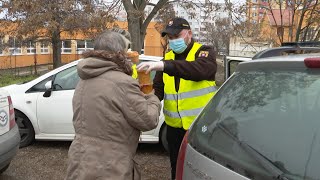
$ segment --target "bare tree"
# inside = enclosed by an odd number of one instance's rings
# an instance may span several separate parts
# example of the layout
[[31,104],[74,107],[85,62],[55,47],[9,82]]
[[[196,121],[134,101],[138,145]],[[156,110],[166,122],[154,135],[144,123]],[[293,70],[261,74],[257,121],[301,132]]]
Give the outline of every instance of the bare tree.
[[204,35],[204,36],[208,42],[214,46],[217,52],[226,52],[228,55],[229,51],[229,48],[230,38],[233,34],[233,28],[232,28],[230,23],[229,18],[220,18],[222,19],[217,19],[215,22],[215,24],[206,24],[206,32]]
[[268,0],[268,8],[266,8],[266,12],[274,23],[274,27],[276,27],[277,31],[277,36],[280,43],[284,43],[284,39],[285,35],[290,41],[314,41],[319,40],[319,27],[320,23],[319,19],[320,17],[319,13],[320,5],[319,0],[301,0],[283,1],[277,2],[279,1]]
[[[12,22],[9,26],[14,25],[15,29],[10,33],[26,38],[36,35],[37,38],[49,41],[52,45],[53,55],[53,67],[55,68],[61,65],[61,33],[67,33],[71,34],[88,32],[95,33],[107,28],[108,24],[113,22],[114,18],[106,10],[100,11],[95,1],[91,0],[54,0],[56,1],[48,0],[2,0],[1,3],[2,7],[2,11],[6,11],[6,20]],[[109,8],[115,7],[113,5]]]
[[[166,4],[163,8],[159,10],[158,14],[155,19],[156,21],[155,27],[158,32],[161,33],[164,29],[168,23],[170,19],[171,18],[175,16],[175,12],[173,7],[172,4]],[[164,57],[168,47],[168,40],[166,36],[165,36],[163,40],[162,39],[161,44],[163,51],[162,53]]]
[[[128,29],[131,35],[132,40],[131,38],[132,44],[131,49],[138,52],[142,52],[141,51],[146,32],[147,27],[151,21],[155,16],[160,9],[164,7],[164,5],[168,3],[170,1],[168,0],[159,0],[157,4],[150,3],[148,0],[122,0],[123,5],[127,13]],[[145,15],[145,9],[147,5],[152,6],[153,6],[153,8],[151,12],[146,16]]]
[[[230,0],[225,0],[225,6],[224,10],[229,13],[229,17],[227,18],[229,25],[227,28],[225,23],[222,23],[227,20],[224,20],[221,22],[217,24],[226,28],[226,29],[229,34],[229,37],[238,37],[251,47],[254,49],[256,49],[254,45],[253,46],[253,42],[257,40],[261,41],[260,36],[260,30],[261,25],[258,23],[253,23],[251,19],[249,18],[248,17],[248,8],[250,5],[248,4],[249,0],[245,3],[241,2],[242,1],[237,2],[235,1],[231,2]],[[228,48],[227,51],[229,54],[229,50]],[[248,38],[252,40],[248,41]],[[228,47],[229,48],[229,45],[227,45]]]

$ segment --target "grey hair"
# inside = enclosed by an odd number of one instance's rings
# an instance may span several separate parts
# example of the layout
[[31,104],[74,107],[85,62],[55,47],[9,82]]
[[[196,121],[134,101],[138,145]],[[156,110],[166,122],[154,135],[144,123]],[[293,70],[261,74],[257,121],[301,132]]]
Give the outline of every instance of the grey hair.
[[118,28],[112,28],[111,31],[117,32],[121,34],[127,39],[130,41],[131,41],[131,37],[130,33],[126,30]]
[[131,44],[131,34],[126,30],[119,28],[115,28],[117,27],[113,28],[112,27],[111,31],[117,32],[124,36],[125,37],[128,44],[127,43],[128,47],[127,45],[128,49],[130,44]]
[[129,44],[130,44],[130,41],[121,34],[117,32],[111,31],[106,31],[101,34],[97,36],[94,42],[94,50],[102,50],[111,52],[115,53],[120,52],[126,52]]

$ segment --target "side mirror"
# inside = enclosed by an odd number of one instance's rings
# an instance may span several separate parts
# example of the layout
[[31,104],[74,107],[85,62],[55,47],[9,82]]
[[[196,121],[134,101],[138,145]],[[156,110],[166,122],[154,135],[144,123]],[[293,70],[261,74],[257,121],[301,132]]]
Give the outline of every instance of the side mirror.
[[52,80],[48,81],[45,85],[45,89],[48,90],[52,88]]
[[46,90],[44,94],[43,93],[43,97],[50,97],[52,92],[52,81],[51,80],[49,81],[45,84],[45,88]]

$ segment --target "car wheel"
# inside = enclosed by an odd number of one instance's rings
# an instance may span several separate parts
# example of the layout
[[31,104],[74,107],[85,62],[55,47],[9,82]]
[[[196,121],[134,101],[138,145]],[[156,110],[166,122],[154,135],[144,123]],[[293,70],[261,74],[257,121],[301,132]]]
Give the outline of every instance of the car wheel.
[[17,124],[19,128],[19,131],[21,139],[20,144],[20,148],[25,147],[29,145],[33,142],[35,138],[35,134],[34,129],[31,122],[30,121],[27,116],[22,113],[19,111],[15,110],[15,119]]
[[10,163],[1,169],[0,170],[0,174],[1,174],[8,169],[8,168],[10,164]]
[[162,145],[167,152],[169,152],[167,138],[166,139],[167,130],[167,126],[164,122],[160,130],[160,141]]

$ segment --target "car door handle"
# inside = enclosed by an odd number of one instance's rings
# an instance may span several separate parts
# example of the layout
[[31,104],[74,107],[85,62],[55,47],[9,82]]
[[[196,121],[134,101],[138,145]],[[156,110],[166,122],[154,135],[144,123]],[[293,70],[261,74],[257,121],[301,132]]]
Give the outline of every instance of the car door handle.
[[26,104],[31,104],[33,102],[31,101],[26,101]]

